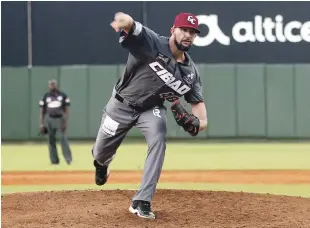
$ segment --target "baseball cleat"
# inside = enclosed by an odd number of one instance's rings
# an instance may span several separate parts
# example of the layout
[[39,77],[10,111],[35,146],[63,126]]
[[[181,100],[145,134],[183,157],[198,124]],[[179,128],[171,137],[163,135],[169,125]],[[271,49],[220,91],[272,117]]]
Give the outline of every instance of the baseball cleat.
[[95,159],[94,161],[94,165],[96,169],[95,176],[95,180],[96,184],[100,186],[105,184],[109,176],[109,171],[107,166],[103,166],[99,164]]
[[131,206],[129,207],[129,211],[133,214],[135,214],[142,218],[151,219],[155,219],[155,215],[152,211],[150,202],[146,201],[138,200],[134,200],[136,201],[133,201]]

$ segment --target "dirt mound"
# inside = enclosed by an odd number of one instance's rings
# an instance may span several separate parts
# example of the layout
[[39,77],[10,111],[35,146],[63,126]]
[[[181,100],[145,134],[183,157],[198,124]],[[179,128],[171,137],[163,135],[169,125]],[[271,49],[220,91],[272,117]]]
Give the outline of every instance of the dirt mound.
[[155,228],[159,227],[172,228],[188,227],[221,228],[262,228],[267,227],[278,228],[309,228],[310,220],[310,199],[298,197],[279,196],[264,194],[236,193],[228,192],[198,191],[168,190],[158,190],[155,195],[152,207],[158,218],[152,221],[139,218],[130,214],[128,210],[134,191],[118,191],[103,190],[101,191],[74,191],[52,192],[26,193],[11,194],[2,196],[2,227],[44,228],[49,227],[99,228],[112,227],[128,228],[149,227]]

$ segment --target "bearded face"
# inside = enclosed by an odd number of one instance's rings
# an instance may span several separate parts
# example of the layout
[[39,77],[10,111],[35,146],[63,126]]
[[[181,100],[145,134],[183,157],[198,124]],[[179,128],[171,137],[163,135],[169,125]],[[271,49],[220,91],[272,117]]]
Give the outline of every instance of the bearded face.
[[196,36],[196,32],[194,29],[188,28],[173,28],[172,27],[171,32],[174,37],[174,42],[179,51],[183,51],[185,52],[189,50],[192,45],[194,40]]

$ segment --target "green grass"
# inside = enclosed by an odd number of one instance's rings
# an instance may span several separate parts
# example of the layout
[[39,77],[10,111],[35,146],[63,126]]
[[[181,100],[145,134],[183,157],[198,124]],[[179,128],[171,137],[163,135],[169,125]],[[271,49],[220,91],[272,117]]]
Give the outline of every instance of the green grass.
[[[258,143],[226,143],[222,144],[214,143],[190,143],[186,142],[180,143],[172,142],[168,142],[165,161],[163,169],[168,170],[197,170],[220,169],[310,169],[310,143],[270,143],[266,144]],[[6,144],[1,146],[2,166],[2,171],[18,171],[61,170],[93,170],[91,152],[92,144],[71,143],[74,161],[70,167],[66,165],[62,157],[60,147],[58,146],[61,161],[61,165],[52,167],[49,163],[48,153],[46,144]],[[127,143],[121,145],[111,166],[111,170],[139,170],[143,169],[147,148],[146,143]]]
[[[225,169],[229,170],[238,169],[310,169],[310,143],[231,143],[187,142],[168,142],[165,161],[163,170],[198,170]],[[60,146],[58,146],[61,164],[58,166],[51,166],[49,162],[47,144],[37,144],[25,143],[23,144],[5,144],[1,146],[2,167],[2,171],[11,171],[76,170],[93,171],[91,151],[92,144],[88,143],[71,143],[74,161],[70,167],[66,165],[61,154]],[[158,188],[171,189],[182,189],[205,190],[263,193],[296,196],[310,197],[309,185],[263,185],[217,184],[185,183],[179,184],[177,183],[165,184],[158,183]],[[111,170],[139,170],[143,169],[144,163],[146,157],[147,147],[146,143],[136,142],[122,144],[119,149],[114,160],[111,164]],[[102,189],[136,189],[140,186],[137,184],[108,184],[103,187],[99,187],[94,185],[46,185],[36,186],[32,185],[12,186],[2,186],[2,194],[18,192],[49,191],[69,190]]]
[[[176,189],[199,190],[228,191],[239,192],[266,193],[278,195],[297,196],[305,197],[310,198],[309,185],[267,185],[257,184],[253,185],[229,184],[205,184],[189,183],[185,184],[171,183],[159,183],[158,186],[159,189]],[[139,186],[138,184],[107,184],[103,187],[98,186],[94,185],[42,185],[6,186],[2,186],[2,194],[7,194],[19,192],[26,192],[49,191],[74,190],[107,190],[116,189],[129,190],[127,189],[137,190]]]

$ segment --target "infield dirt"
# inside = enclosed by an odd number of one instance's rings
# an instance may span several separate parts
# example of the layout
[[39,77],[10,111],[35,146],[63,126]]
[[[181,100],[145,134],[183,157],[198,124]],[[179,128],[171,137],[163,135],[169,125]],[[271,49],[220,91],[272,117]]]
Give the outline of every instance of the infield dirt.
[[[267,227],[278,228],[309,228],[310,220],[310,198],[279,196],[267,194],[240,193],[212,191],[164,190],[157,190],[152,205],[157,218],[151,221],[139,218],[130,214],[128,210],[134,191],[114,190],[103,190],[99,191],[68,191],[54,192],[20,193],[2,195],[2,227],[44,228],[49,227],[99,228],[108,227],[144,227],[150,227],[155,228],[159,227],[172,228],[186,227],[227,228],[262,228]],[[310,171],[174,171],[164,171],[159,182],[164,183],[172,182],[177,183],[207,183],[264,184],[310,184]],[[93,184],[94,172],[2,172],[2,185],[45,184]],[[112,171],[108,183],[139,183],[141,178],[141,172],[118,172]]]

